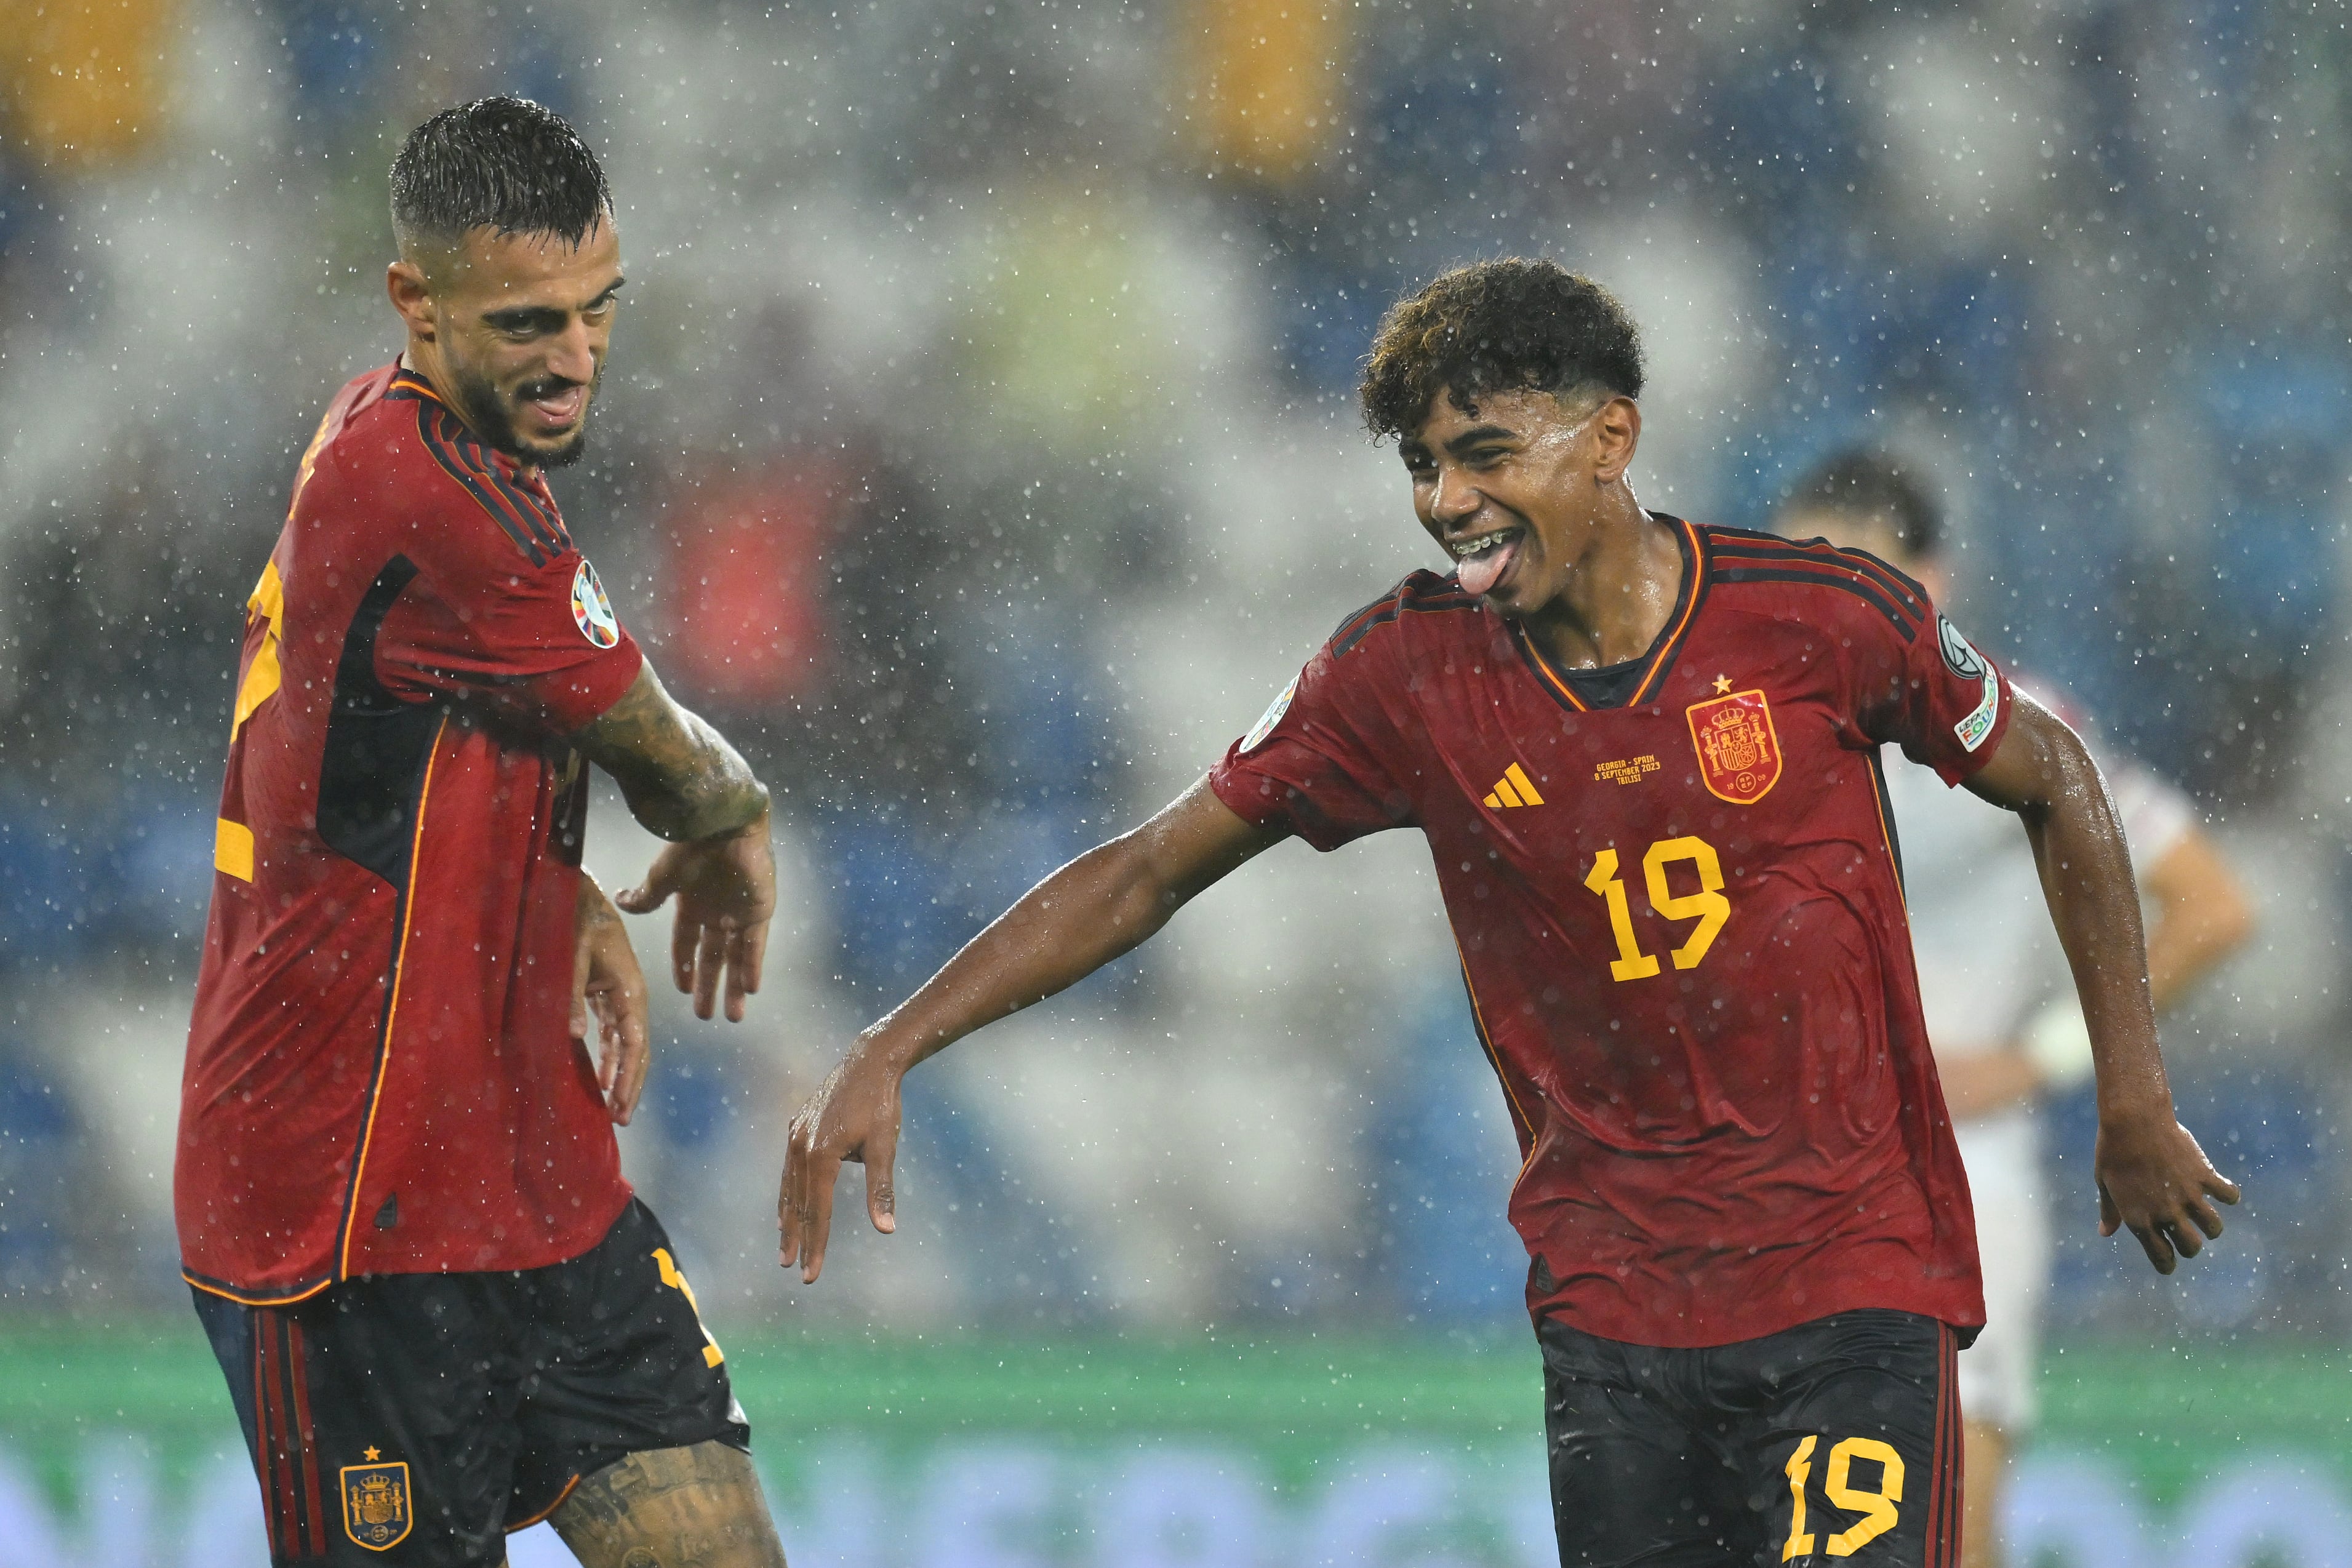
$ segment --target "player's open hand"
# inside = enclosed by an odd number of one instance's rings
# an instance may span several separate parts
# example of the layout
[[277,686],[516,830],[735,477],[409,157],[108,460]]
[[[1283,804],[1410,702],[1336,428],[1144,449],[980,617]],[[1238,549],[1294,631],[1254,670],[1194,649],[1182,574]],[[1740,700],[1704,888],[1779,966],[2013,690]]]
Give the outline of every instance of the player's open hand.
[[2179,1257],[2194,1257],[2207,1239],[2220,1237],[2224,1225],[2213,1200],[2234,1205],[2242,1196],[2241,1188],[2217,1173],[2189,1130],[2178,1124],[2168,1104],[2147,1115],[2102,1114],[2095,1155],[2103,1237],[2129,1227],[2159,1274],[2171,1274]]
[[801,1265],[803,1282],[814,1282],[821,1273],[829,1232],[835,1183],[844,1161],[864,1163],[868,1215],[878,1232],[894,1233],[893,1162],[899,1128],[901,1071],[862,1039],[793,1119],[779,1201],[780,1266]]
[[576,910],[575,959],[571,1013],[571,1034],[585,1045],[593,1015],[598,1031],[597,1078],[614,1123],[628,1124],[640,1095],[648,1067],[647,990],[624,921],[594,879],[583,873]]
[[770,921],[775,906],[775,876],[768,813],[763,811],[757,820],[735,832],[668,846],[657,856],[640,886],[618,894],[616,903],[633,914],[650,913],[674,896],[677,900],[671,951],[674,983],[680,993],[691,993],[697,1016],[711,1019],[723,987],[727,1019],[739,1023],[744,1016],[746,997],[759,989]]

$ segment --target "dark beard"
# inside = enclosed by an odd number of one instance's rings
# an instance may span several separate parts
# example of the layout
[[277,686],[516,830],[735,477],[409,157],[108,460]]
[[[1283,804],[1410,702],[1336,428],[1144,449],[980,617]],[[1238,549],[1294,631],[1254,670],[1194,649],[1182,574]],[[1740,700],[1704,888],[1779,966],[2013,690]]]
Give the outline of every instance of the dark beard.
[[[490,384],[452,368],[446,373],[454,384],[446,390],[463,422],[487,445],[525,465],[547,468],[570,468],[585,455],[588,409],[584,408],[579,428],[562,447],[548,452],[534,452],[523,448],[509,410]],[[601,384],[601,369],[589,385],[589,407],[593,407],[595,392]]]

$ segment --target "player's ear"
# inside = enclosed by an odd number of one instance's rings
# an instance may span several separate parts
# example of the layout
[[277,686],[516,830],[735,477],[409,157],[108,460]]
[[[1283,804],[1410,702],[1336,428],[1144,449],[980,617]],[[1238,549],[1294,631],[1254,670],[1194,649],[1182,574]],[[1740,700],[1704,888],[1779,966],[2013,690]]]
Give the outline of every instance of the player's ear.
[[404,257],[391,263],[387,270],[387,293],[394,309],[414,336],[425,341],[434,341],[437,334],[437,311],[425,270]]
[[1622,479],[1631,464],[1638,445],[1641,425],[1640,410],[1633,399],[1620,395],[1609,398],[1591,417],[1595,432],[1597,450],[1593,478],[1598,485],[1609,485]]

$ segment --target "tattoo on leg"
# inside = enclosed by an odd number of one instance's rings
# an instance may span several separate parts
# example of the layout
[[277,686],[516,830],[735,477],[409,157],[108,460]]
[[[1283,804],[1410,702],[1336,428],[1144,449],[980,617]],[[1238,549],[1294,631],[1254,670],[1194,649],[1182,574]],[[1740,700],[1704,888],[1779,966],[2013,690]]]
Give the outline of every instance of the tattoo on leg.
[[785,1568],[785,1558],[747,1455],[715,1440],[689,1447],[635,1453],[582,1479],[550,1521],[584,1568]]

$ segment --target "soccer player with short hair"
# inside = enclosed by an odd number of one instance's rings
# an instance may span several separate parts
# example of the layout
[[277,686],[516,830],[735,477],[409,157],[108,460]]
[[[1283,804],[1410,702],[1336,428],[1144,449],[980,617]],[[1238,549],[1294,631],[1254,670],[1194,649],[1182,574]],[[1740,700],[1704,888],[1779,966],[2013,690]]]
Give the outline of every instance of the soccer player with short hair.
[[[1958,1365],[1966,1472],[1963,1568],[1993,1568],[2003,1561],[1998,1526],[2007,1457],[2034,1426],[2042,1319],[2052,1258],[2038,1102],[2087,1080],[2093,1070],[2090,1035],[2048,921],[2041,917],[2042,886],[2032,854],[2007,814],[1964,791],[1944,791],[1922,770],[1897,769],[1885,781],[1906,873],[1905,889],[1924,1019],[1977,1214],[2000,1226],[2002,1244],[1981,1254],[1987,1323]],[[2140,885],[2155,912],[2147,947],[2151,1001],[2159,1014],[2252,933],[2249,900],[2187,796],[2130,757],[2100,757]],[[1885,454],[1856,448],[1827,457],[1796,485],[1774,522],[1780,533],[1864,551],[1915,578],[1940,602],[1948,581],[1942,512],[1918,478]]]
[[1953,1357],[1982,1320],[1969,1202],[1922,1026],[1879,770],[1885,743],[2022,816],[2084,998],[2100,1071],[2103,1228],[2130,1227],[2160,1271],[2221,1229],[2212,1201],[2237,1198],[2174,1117],[2149,1010],[2138,915],[2125,845],[2094,764],[2074,735],[1979,656],[1916,583],[1865,555],[1647,512],[1627,481],[1643,426],[1636,327],[1605,289],[1551,264],[1503,259],[1450,271],[1388,312],[1360,392],[1373,434],[1398,437],[1419,521],[1454,569],[1418,573],[1345,620],[1255,726],[1160,816],[1053,873],[863,1036],[794,1121],[780,1205],[782,1260],[819,1275],[840,1163],[863,1161],[873,1223],[888,1231],[900,1079],[914,1064],[982,1026],[1066,986],[1144,940],[1194,895],[1288,836],[1326,850],[1380,829],[1418,827],[1429,841],[1478,1028],[1526,1153],[1508,1209],[1532,1258],[1527,1294],[1545,1364],[1550,1474],[1563,1563],[1950,1563],[1958,1543],[1960,1459]]
[[[545,1517],[591,1568],[651,1562],[778,1568],[784,1561],[745,1451],[749,1429],[662,1227],[623,1179],[612,1125],[630,1119],[647,1065],[644,984],[614,905],[580,868],[589,762],[614,775],[639,821],[671,842],[621,905],[641,913],[677,898],[672,970],[704,1018],[756,991],[774,896],[767,792],[720,734],[667,696],[567,531],[544,475],[580,455],[623,279],[604,174],[569,124],[532,102],[493,97],[438,114],[410,134],[393,166],[391,300],[407,331],[399,360],[353,379],[333,399],[298,468],[287,521],[249,601],[216,838],[215,887],[189,1041],[174,1191],[184,1269],[257,1463],[273,1562],[485,1568],[505,1562],[504,1533]],[[598,1016],[602,1058],[588,1058],[589,1012]]]

